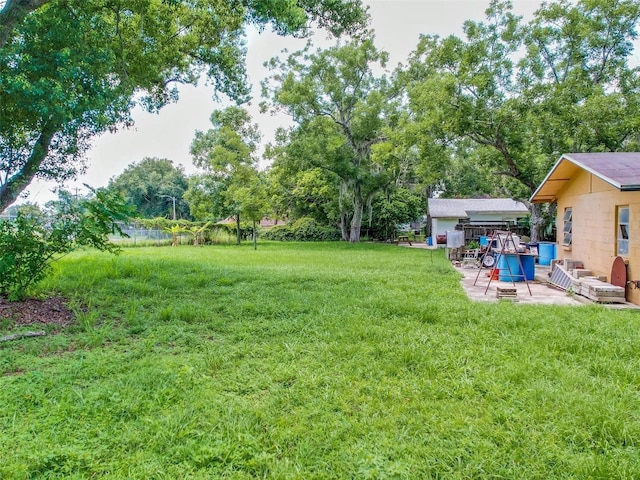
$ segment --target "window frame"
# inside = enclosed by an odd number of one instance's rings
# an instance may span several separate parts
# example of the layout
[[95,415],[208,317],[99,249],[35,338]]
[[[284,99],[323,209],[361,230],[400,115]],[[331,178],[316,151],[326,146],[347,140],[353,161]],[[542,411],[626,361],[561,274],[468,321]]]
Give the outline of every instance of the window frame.
[[[562,235],[563,233],[562,245],[566,247],[572,247],[572,207],[565,207],[563,219],[563,226]],[[566,240],[568,235],[568,241]]]
[[[615,240],[616,256],[629,257],[629,238],[630,214],[629,205],[618,205],[616,208],[616,236]],[[624,214],[626,210],[626,215]]]

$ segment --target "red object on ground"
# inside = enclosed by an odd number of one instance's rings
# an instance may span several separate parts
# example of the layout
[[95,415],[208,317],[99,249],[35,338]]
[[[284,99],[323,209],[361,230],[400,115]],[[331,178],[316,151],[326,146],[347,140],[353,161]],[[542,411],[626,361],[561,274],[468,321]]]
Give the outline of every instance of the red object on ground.
[[627,267],[625,262],[622,257],[618,256],[614,260],[611,273],[610,283],[615,286],[626,288],[627,276]]

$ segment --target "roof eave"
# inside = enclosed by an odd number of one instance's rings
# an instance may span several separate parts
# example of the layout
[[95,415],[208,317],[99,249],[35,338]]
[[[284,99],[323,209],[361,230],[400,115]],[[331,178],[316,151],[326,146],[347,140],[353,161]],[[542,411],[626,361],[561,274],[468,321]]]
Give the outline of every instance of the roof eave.
[[558,160],[539,185],[532,195],[529,200],[532,203],[553,203],[555,200],[555,194],[552,200],[547,200],[548,196],[541,197],[541,199],[536,199],[540,191],[544,186],[553,174],[557,169],[565,156],[563,154]]

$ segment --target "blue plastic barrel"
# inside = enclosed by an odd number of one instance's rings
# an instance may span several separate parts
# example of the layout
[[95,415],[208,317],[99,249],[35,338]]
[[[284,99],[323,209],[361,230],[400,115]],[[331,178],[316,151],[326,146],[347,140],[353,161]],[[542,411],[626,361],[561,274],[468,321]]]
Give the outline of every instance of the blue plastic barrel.
[[540,265],[550,265],[552,260],[556,258],[556,247],[555,243],[547,242],[539,242],[538,246],[539,262]]
[[500,271],[499,276],[499,280],[502,281],[515,282],[527,280],[533,280],[535,277],[535,264],[534,257],[530,255],[520,255],[518,261],[518,255],[512,254],[502,254],[498,260],[498,267]]
[[427,240],[427,245],[432,246],[433,244],[433,237],[429,236]]
[[531,255],[521,255],[520,258],[523,267],[525,279],[531,281],[535,279],[535,256]]

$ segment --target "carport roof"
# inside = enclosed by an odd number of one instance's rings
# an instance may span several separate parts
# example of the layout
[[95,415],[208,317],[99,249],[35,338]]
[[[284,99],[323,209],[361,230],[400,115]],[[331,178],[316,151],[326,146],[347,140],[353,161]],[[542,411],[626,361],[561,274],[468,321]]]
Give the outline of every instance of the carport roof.
[[527,208],[523,203],[507,198],[483,199],[449,199],[433,198],[429,200],[429,213],[432,218],[466,218],[475,213],[489,214],[493,213],[506,214],[521,214],[524,216],[530,214]]
[[556,201],[558,193],[574,176],[579,169],[585,170],[621,191],[640,191],[640,152],[605,152],[603,153],[572,153],[562,155],[531,197],[531,202],[538,203],[552,202]]

